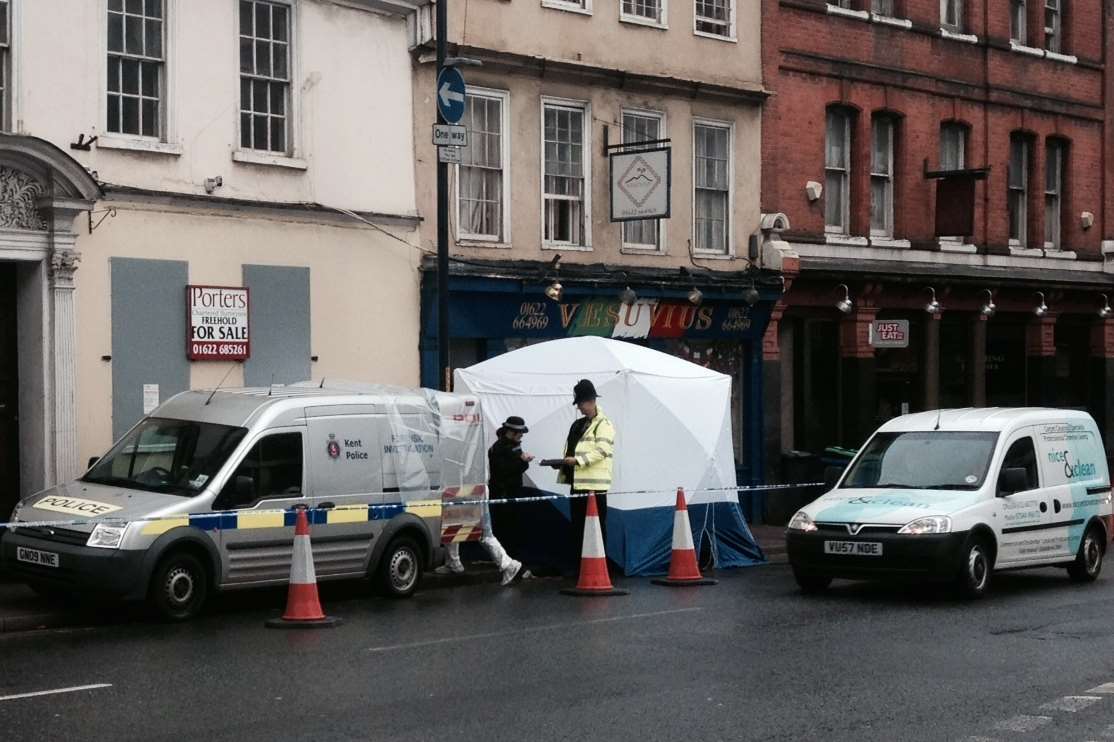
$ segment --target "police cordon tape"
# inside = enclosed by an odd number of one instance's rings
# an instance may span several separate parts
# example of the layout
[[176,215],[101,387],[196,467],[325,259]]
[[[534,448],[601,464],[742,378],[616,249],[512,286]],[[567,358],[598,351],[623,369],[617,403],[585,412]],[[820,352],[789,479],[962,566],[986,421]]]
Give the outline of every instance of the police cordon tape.
[[[133,524],[162,524],[170,524],[164,531],[179,525],[199,528],[203,530],[232,530],[238,528],[237,519],[245,516],[261,521],[256,527],[294,527],[298,509],[307,509],[311,525],[323,525],[340,522],[355,522],[387,519],[403,512],[420,514],[424,511],[454,507],[519,504],[585,498],[598,493],[578,492],[567,494],[553,494],[508,498],[410,500],[386,504],[343,505],[329,508],[313,507],[299,504],[292,508],[258,509],[217,511],[136,518],[114,518],[110,516],[64,520],[0,522],[0,532],[8,529],[61,527],[80,525],[99,525],[116,526]],[[806,483],[755,485],[685,490],[688,495],[734,492],[766,492],[804,489],[825,486],[820,482]],[[675,489],[663,490],[644,489],[601,493],[608,496],[662,494],[672,493]],[[341,516],[336,520],[330,520],[329,513]],[[326,500],[330,496],[322,496],[311,500]],[[366,513],[366,518],[357,517],[359,513]]]

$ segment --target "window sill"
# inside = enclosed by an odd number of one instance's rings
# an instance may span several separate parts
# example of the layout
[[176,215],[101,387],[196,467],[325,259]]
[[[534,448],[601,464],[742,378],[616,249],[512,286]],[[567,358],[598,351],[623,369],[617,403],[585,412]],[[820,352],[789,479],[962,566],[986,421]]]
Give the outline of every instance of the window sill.
[[1045,50],[1044,54],[1047,59],[1068,64],[1078,64],[1078,57],[1074,55],[1067,55],[1051,51]]
[[1045,54],[1044,50],[1037,48],[1028,46],[1020,43],[1012,39],[1010,41],[1010,49],[1015,52],[1022,54],[1039,58],[1043,58]]
[[144,138],[113,135],[98,135],[96,146],[100,149],[116,150],[133,152],[157,154],[171,156],[181,156],[183,151],[180,145]]
[[723,35],[702,31],[694,31],[694,36],[730,43],[738,43],[737,37],[734,35]]
[[463,237],[456,240],[457,247],[468,248],[493,249],[509,249],[513,246],[509,243],[496,240],[489,240],[467,237]]
[[844,8],[830,3],[826,5],[827,14],[835,15],[854,19],[869,22],[871,14],[867,11],[862,11]]
[[978,44],[979,40],[978,36],[973,34],[966,34],[952,31],[945,28],[941,28],[940,33],[943,38],[970,44]]
[[735,255],[731,253],[724,254],[724,253],[704,251],[693,249],[693,257],[702,260],[719,260],[728,261],[735,260]]
[[871,13],[871,20],[876,23],[906,29],[911,29],[913,25],[911,19],[906,19],[881,15]]
[[1067,251],[1051,248],[1047,248],[1043,251],[1045,257],[1049,259],[1060,260],[1077,260],[1077,254],[1073,251]]
[[826,233],[825,238],[826,244],[836,246],[861,247],[865,247],[869,246],[869,240],[865,237],[852,236],[848,234],[840,233]]
[[895,239],[891,237],[886,237],[872,236],[870,239],[870,245],[873,247],[883,248],[906,249],[911,248],[911,241],[903,239]]
[[592,11],[581,6],[557,2],[547,2],[543,0],[541,4],[543,8],[550,9],[590,16],[594,15]]
[[663,249],[658,247],[647,245],[643,246],[637,245],[625,244],[621,246],[620,251],[623,254],[641,255],[650,256],[667,256],[668,253]]
[[619,20],[622,23],[661,30],[669,30],[668,23],[655,21],[637,16],[621,15]]
[[546,242],[542,241],[542,250],[556,250],[582,252],[591,252],[592,248],[591,245],[575,245],[570,243],[552,242]]
[[308,163],[304,159],[275,154],[267,154],[246,150],[233,150],[232,155],[233,161],[245,164],[276,167],[304,171],[308,169]]
[[1010,256],[1029,257],[1043,257],[1045,251],[1039,248],[1030,248],[1022,247],[1016,244],[1011,244],[1009,247]]
[[954,240],[938,239],[938,247],[941,252],[946,252],[970,254],[977,254],[978,249],[976,245],[968,244],[958,240]]

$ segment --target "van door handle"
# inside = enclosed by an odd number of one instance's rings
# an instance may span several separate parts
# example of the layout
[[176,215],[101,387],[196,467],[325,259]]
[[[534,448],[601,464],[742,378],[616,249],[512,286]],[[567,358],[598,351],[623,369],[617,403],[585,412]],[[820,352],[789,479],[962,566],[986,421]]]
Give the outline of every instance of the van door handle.
[[1053,499],[1054,513],[1060,513],[1062,508],[1061,503],[1058,499]]
[[325,502],[317,504],[316,509],[331,509],[335,508],[335,504],[331,502]]

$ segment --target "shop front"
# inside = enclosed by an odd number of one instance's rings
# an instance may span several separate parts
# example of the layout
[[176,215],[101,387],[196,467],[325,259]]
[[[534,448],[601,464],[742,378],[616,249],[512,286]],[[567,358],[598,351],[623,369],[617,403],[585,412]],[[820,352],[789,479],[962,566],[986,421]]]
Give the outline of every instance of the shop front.
[[[737,471],[740,483],[760,481],[763,477],[762,338],[773,306],[781,294],[781,280],[775,275],[708,274],[677,280],[677,273],[621,273],[600,271],[591,278],[562,273],[560,280],[564,285],[558,298],[548,298],[544,290],[552,283],[536,266],[513,268],[498,264],[487,268],[474,264],[454,266],[450,284],[451,364],[459,369],[532,343],[573,336],[601,336],[637,343],[719,371],[732,377],[732,417]],[[442,382],[437,367],[437,291],[435,270],[423,270],[422,303],[422,384],[435,388]]]

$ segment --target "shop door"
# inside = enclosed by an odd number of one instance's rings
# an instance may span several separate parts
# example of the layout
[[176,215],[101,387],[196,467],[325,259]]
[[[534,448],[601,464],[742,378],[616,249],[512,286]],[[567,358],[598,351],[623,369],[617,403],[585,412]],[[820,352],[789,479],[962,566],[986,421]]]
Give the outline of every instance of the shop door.
[[18,373],[16,298],[16,268],[14,264],[0,262],[0,481],[5,485],[0,488],[0,520],[6,520],[18,497],[19,488]]

